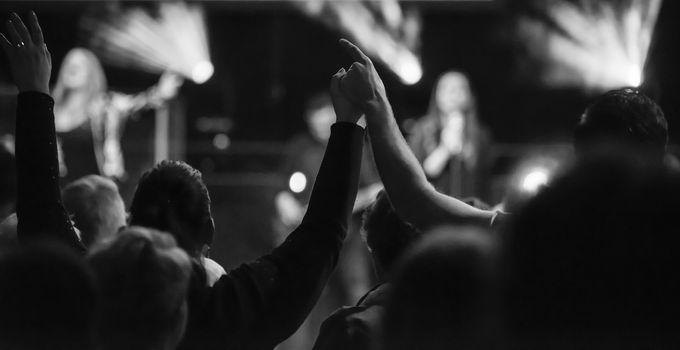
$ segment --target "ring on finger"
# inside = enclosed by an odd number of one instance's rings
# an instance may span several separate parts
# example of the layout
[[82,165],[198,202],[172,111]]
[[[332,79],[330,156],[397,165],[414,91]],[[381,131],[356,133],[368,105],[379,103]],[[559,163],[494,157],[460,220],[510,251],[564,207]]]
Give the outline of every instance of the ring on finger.
[[17,49],[18,48],[21,48],[25,46],[24,42],[20,42],[15,45]]

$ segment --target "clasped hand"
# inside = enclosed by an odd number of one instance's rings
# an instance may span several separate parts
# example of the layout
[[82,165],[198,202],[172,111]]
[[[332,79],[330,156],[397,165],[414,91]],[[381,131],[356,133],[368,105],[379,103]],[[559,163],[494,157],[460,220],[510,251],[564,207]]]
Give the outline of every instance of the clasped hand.
[[377,72],[371,60],[355,45],[345,39],[341,39],[340,43],[348,54],[355,60],[347,71],[343,67],[331,78],[331,94],[338,121],[342,121],[357,122],[363,113],[368,113],[377,108],[386,101],[386,95],[384,85]]

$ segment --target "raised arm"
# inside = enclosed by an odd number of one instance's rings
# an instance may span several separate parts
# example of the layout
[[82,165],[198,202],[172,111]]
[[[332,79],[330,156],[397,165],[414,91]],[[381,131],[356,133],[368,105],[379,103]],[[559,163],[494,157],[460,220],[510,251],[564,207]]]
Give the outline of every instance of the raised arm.
[[[316,303],[337,262],[341,247],[348,230],[349,219],[357,191],[364,136],[364,129],[356,123],[359,118],[348,101],[340,100],[339,83],[345,73],[343,69],[333,77],[331,89],[337,120],[331,128],[331,135],[312,192],[307,211],[299,227],[294,230],[281,245],[271,253],[252,263],[241,266],[220,279],[213,287],[209,310],[212,318],[221,324],[214,328],[230,347],[253,349],[271,349],[294,333],[302,323]],[[185,339],[184,348],[192,348],[200,344],[200,339],[189,340]]]
[[357,47],[343,38],[340,43],[355,60],[341,84],[342,91],[353,103],[361,108],[366,116],[368,130],[375,155],[376,164],[387,193],[396,210],[403,219],[424,230],[436,225],[449,223],[489,225],[495,213],[475,208],[455,198],[437,192],[427,180],[426,175],[404,139],[395,120],[386,93],[385,88],[370,59]]
[[19,91],[16,115],[17,206],[18,227],[17,232],[19,240],[23,243],[46,238],[60,241],[81,252],[85,251],[72,226],[67,213],[62,204],[59,183],[59,169],[57,155],[53,108],[54,102],[49,95],[49,81],[51,70],[51,56],[46,46],[35,13],[29,15],[29,28],[26,27],[18,15],[14,14],[6,24],[7,36],[0,37],[0,44],[7,55],[11,72]]

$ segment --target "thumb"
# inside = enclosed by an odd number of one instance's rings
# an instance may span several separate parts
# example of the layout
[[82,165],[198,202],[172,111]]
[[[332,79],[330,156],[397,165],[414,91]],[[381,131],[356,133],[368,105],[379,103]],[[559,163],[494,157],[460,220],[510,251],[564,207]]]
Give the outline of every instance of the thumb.
[[346,74],[346,72],[344,68],[340,68],[340,70],[332,76],[331,80],[331,84],[330,88],[332,93],[339,93],[341,89],[340,88],[340,83]]

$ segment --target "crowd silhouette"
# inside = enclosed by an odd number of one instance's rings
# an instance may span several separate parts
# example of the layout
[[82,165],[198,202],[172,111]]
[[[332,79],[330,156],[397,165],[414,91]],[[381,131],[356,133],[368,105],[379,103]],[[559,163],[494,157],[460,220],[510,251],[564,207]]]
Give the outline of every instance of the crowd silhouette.
[[[35,12],[23,19],[13,13],[0,40],[17,91],[15,154],[4,157],[16,175],[4,175],[1,198],[16,201],[16,215],[7,210],[0,226],[0,349],[272,349],[292,335],[301,325],[316,304],[339,259],[357,195],[366,133],[383,188],[364,212],[362,233],[380,280],[354,304],[334,311],[323,323],[313,349],[534,349],[673,348],[677,346],[680,282],[674,272],[680,257],[674,250],[680,241],[676,220],[680,195],[680,176],[666,152],[669,126],[659,105],[634,87],[606,92],[575,118],[574,159],[553,182],[513,214],[475,205],[438,190],[405,139],[394,116],[386,88],[371,59],[345,38],[338,43],[354,62],[331,77],[329,90],[335,115],[306,208],[282,242],[268,254],[228,272],[206,254],[220,228],[214,225],[210,194],[199,171],[183,161],[165,160],[146,172],[139,181],[128,213],[113,181],[91,174],[60,188],[55,102],[50,93],[51,57]],[[463,143],[476,140],[448,140],[447,157],[470,163],[476,156],[465,155]],[[456,137],[444,132],[436,137]]]

